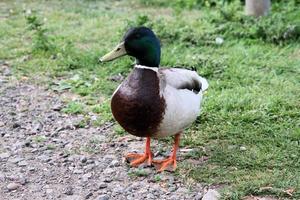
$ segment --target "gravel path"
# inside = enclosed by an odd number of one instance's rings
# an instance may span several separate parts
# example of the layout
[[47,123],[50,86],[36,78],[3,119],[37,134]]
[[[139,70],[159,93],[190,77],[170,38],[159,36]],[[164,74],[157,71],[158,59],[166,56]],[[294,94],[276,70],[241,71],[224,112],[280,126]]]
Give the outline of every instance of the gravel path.
[[[201,199],[204,191],[200,184],[187,184],[180,178],[169,172],[157,174],[154,168],[146,168],[131,169],[123,159],[123,155],[129,151],[143,151],[144,140],[128,135],[118,138],[111,129],[112,124],[106,124],[101,127],[94,127],[80,128],[76,125],[83,116],[67,115],[60,112],[63,105],[58,94],[52,92],[25,82],[21,82],[14,79],[7,64],[3,63],[0,66],[0,190],[0,200],[13,199],[62,199],[66,200],[93,199],[101,200],[116,199]],[[161,148],[170,150],[171,146],[163,147],[154,140],[153,145],[156,151]]]

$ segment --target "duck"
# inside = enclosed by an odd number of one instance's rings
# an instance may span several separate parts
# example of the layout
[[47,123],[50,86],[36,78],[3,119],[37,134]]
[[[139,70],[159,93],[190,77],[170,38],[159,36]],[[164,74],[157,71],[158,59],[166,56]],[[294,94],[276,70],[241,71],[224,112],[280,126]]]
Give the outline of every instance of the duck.
[[[141,26],[129,29],[125,34],[118,45],[111,51],[100,58],[100,63],[111,61],[126,55],[135,58],[135,63],[133,68],[127,77],[118,87],[112,95],[111,100],[111,110],[114,118],[126,132],[135,136],[146,138],[145,150],[143,154],[137,153],[128,153],[124,158],[131,160],[130,165],[135,168],[144,163],[157,166],[158,173],[168,169],[175,170],[177,166],[176,158],[176,154],[179,148],[180,138],[186,128],[188,128],[196,119],[199,115],[204,92],[208,87],[208,83],[206,79],[201,76],[195,71],[176,67],[172,68],[160,67],[161,53],[161,48],[160,41],[154,32],[148,27]],[[169,136],[174,136],[173,150],[170,156],[164,159],[158,160],[154,160],[150,145],[152,139],[164,138]]]

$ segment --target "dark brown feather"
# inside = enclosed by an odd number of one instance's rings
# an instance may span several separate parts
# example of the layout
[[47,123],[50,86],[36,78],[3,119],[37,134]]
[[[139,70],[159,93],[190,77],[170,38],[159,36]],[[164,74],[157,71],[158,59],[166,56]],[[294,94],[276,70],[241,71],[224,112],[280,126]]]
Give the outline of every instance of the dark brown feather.
[[156,133],[161,122],[162,121],[165,109],[165,100],[160,96],[159,91],[159,80],[155,71],[148,69],[133,68],[135,69],[132,72],[116,92],[112,98],[111,105],[112,112],[114,117],[125,130],[130,133],[137,136],[142,137],[152,136]]

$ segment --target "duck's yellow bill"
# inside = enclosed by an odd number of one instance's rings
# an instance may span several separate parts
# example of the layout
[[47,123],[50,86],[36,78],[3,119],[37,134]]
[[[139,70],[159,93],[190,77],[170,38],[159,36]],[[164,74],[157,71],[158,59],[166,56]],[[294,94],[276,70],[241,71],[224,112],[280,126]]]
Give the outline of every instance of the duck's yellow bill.
[[125,47],[124,42],[123,42],[119,44],[115,47],[116,48],[99,59],[100,62],[111,61],[122,56],[126,55],[127,53],[125,49]]

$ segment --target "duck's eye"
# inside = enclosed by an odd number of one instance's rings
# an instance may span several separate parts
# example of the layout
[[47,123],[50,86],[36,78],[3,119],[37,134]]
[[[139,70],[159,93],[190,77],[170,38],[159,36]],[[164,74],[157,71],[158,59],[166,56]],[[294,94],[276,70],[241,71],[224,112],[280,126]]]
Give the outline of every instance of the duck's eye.
[[136,39],[138,39],[142,36],[139,34],[135,34],[134,37]]

